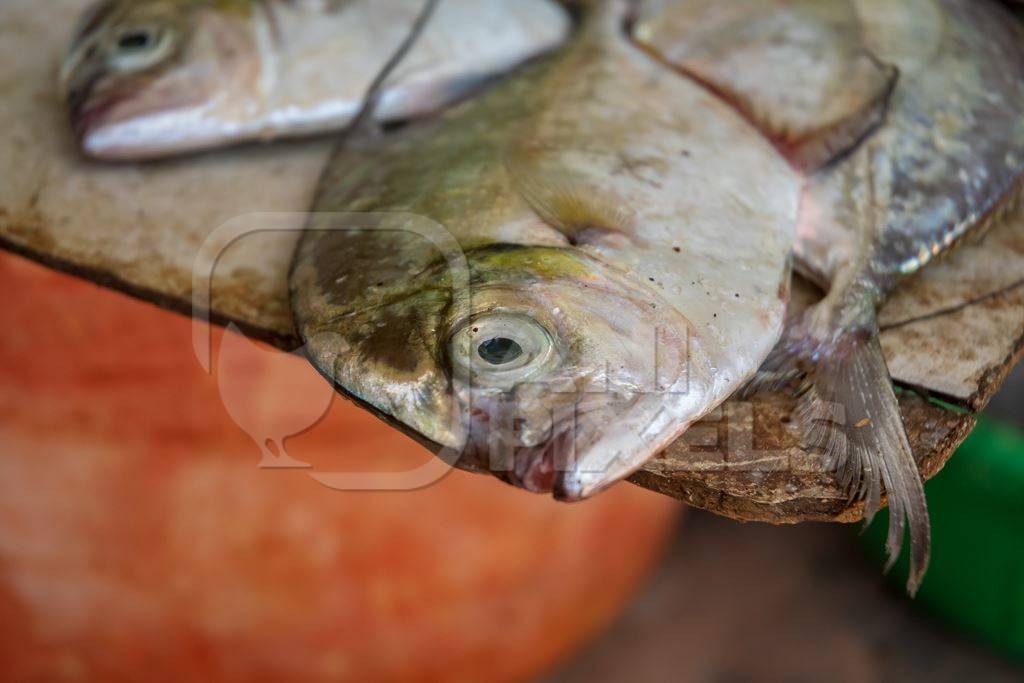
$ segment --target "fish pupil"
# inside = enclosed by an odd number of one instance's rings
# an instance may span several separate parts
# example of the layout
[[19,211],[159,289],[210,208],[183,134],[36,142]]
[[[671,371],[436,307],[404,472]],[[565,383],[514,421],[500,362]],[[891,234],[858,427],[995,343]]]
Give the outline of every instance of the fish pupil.
[[126,33],[119,38],[118,43],[118,47],[123,50],[138,50],[147,48],[151,43],[151,37],[150,33],[142,30],[134,30]]
[[511,339],[502,337],[496,337],[483,342],[478,348],[478,352],[481,358],[488,363],[494,365],[502,365],[513,361],[522,355],[523,351],[522,347],[515,341]]

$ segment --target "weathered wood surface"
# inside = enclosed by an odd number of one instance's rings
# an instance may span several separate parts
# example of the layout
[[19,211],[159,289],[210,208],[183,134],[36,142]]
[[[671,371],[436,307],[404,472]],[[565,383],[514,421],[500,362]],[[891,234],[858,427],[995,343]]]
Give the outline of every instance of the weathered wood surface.
[[[680,499],[692,505],[740,520],[789,523],[813,520],[853,522],[863,518],[862,504],[850,504],[818,456],[801,450],[792,415],[795,407],[794,401],[783,395],[767,395],[747,401],[732,400],[718,412],[696,426],[630,480],[645,487]],[[904,393],[900,401],[908,435],[922,473],[928,478],[936,474],[974,426],[974,417],[938,407],[913,393]]]
[[[228,220],[253,212],[303,212],[307,207],[331,146],[325,141],[247,147],[201,157],[146,164],[117,166],[86,162],[77,156],[57,87],[58,65],[78,16],[90,0],[50,0],[44,12],[34,0],[6,0],[0,4],[0,152],[0,240],[5,246],[51,265],[189,314],[191,310],[192,274],[198,252],[209,236]],[[224,255],[215,273],[213,306],[221,321],[234,320],[258,337],[286,345],[292,334],[291,316],[285,299],[286,275],[294,233],[251,237]],[[292,225],[301,226],[301,216],[296,216]]]
[[[286,273],[296,232],[332,143],[325,140],[251,147],[166,162],[113,167],[86,162],[76,154],[55,85],[59,61],[76,16],[87,0],[54,0],[43,13],[34,0],[8,0],[0,6],[0,150],[0,245],[48,264],[185,313],[192,312],[193,275],[199,255],[221,251],[210,239],[223,225],[286,228],[247,236],[232,243],[218,259],[212,278],[211,313],[217,323],[235,322],[250,336],[284,347],[295,344],[286,294]],[[882,342],[895,380],[975,411],[983,407],[1024,349],[1024,221],[1018,217],[977,245],[966,246],[906,284],[882,310]],[[634,478],[637,483],[735,518],[787,522],[809,519],[855,519],[860,511],[846,504],[829,475],[815,468],[815,457],[802,453],[784,422],[793,406],[785,397],[761,397],[748,406],[733,403],[714,429],[723,433],[743,430],[735,415],[752,412],[754,428],[751,446],[723,454],[723,443],[702,446],[696,451],[680,442]],[[937,471],[973,425],[972,417],[945,410],[908,393],[902,400],[912,442],[926,475]],[[258,212],[287,212],[262,223]]]

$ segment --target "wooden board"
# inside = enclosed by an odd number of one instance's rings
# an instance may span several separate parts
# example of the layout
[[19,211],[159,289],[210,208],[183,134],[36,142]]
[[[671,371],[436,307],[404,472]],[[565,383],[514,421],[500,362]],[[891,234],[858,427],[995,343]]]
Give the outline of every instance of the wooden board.
[[[637,484],[677,498],[697,507],[740,520],[779,523],[795,523],[809,520],[851,522],[863,518],[863,505],[850,503],[837,487],[834,475],[823,468],[821,459],[801,449],[793,418],[794,400],[782,395],[755,396],[751,401],[730,401],[719,412],[696,426],[630,480]],[[974,417],[937,406],[909,391],[901,396],[900,402],[910,441],[922,473],[927,479],[937,473],[975,425]]]
[[983,409],[1024,349],[1024,217],[1018,214],[1008,223],[997,228],[978,244],[967,243],[907,282],[881,312],[880,320],[883,330],[881,340],[887,359],[898,381],[926,390],[975,411]]
[[[53,0],[43,13],[35,0],[6,0],[0,7],[0,167],[0,246],[184,313],[192,313],[194,270],[202,253],[217,253],[223,226],[259,227],[262,220],[253,213],[282,211],[269,222],[276,228],[237,240],[217,261],[212,280],[211,314],[216,323],[234,322],[251,337],[287,348],[296,345],[286,295],[286,273],[296,232],[332,143],[326,140],[249,147],[185,159],[140,165],[106,166],[85,161],[76,154],[55,85],[58,65],[76,16],[88,0]],[[992,233],[984,243],[963,248],[904,286],[882,311],[883,345],[895,380],[976,411],[984,406],[1024,348],[1024,221],[1018,220]],[[695,468],[690,450],[678,444],[634,478],[639,484],[736,518],[787,522],[810,518],[853,519],[860,513],[843,502],[826,472],[778,472],[787,459],[775,459],[772,473],[735,467],[736,455],[707,458],[714,448],[705,446]],[[935,472],[973,425],[971,416],[955,414],[908,394],[903,403],[913,446],[927,474]],[[792,462],[813,461],[797,449],[789,431],[766,426],[787,416],[793,407],[782,397],[763,397],[754,404],[755,423],[774,434],[756,450],[785,451]]]
[[[57,88],[58,67],[77,17],[89,0],[52,0],[43,12],[34,0],[5,0],[0,6],[0,140],[0,239],[6,247],[60,268],[186,313],[191,313],[192,273],[197,254],[207,237],[228,220],[255,211],[302,211],[310,202],[313,191],[331,145],[324,141],[248,147],[200,157],[139,165],[113,166],[87,162],[77,155]],[[258,251],[234,250],[219,264],[214,285],[214,305],[221,321],[232,320],[261,337],[285,345],[292,334],[291,317],[283,297],[293,235],[247,241],[247,246]]]

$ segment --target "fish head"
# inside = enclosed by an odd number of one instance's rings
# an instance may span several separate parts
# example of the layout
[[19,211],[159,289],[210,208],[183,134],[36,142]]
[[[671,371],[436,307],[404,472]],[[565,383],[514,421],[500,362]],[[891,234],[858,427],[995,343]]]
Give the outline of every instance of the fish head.
[[467,251],[468,287],[460,288],[441,270],[427,268],[381,300],[359,300],[362,284],[353,287],[348,312],[330,324],[329,330],[343,338],[311,347],[312,361],[342,387],[419,434],[458,453],[461,468],[491,472],[517,486],[568,500],[582,499],[629,475],[671,442],[704,411],[711,378],[710,365],[688,319],[663,300],[649,284],[576,248],[498,244]]
[[516,486],[570,500],[582,499],[625,477],[662,449],[682,430],[679,409],[706,373],[692,374],[691,361],[700,354],[690,322],[645,283],[579,249],[552,247],[498,247],[470,254],[471,282],[469,299],[454,306],[444,326],[453,391],[464,414],[468,413],[468,434],[463,456],[478,466],[500,472]]
[[224,140],[231,132],[231,111],[237,111],[252,100],[246,97],[258,87],[260,69],[257,40],[251,18],[255,3],[248,0],[103,0],[85,13],[61,69],[61,83],[73,130],[84,152],[96,158],[113,160],[143,158],[184,151]]

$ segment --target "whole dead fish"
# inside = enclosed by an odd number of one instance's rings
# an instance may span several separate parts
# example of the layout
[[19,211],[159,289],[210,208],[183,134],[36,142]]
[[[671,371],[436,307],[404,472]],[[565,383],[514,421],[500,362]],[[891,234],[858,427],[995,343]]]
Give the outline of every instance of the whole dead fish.
[[781,333],[799,192],[799,180],[768,142],[734,110],[699,86],[662,67],[625,40],[622,28],[628,2],[605,0],[587,4],[587,18],[570,45],[441,116],[373,141],[340,147],[322,183],[313,219],[296,253],[291,280],[293,312],[313,363],[343,391],[431,443],[461,452],[461,466],[493,472],[518,486],[572,500],[588,496],[633,472],[751,377]]
[[[862,30],[845,32],[850,45],[832,51],[853,55],[868,52],[882,74],[898,68],[899,78],[888,99],[885,117],[855,148],[809,175],[802,201],[796,248],[798,266],[829,290],[824,300],[793,321],[762,372],[762,384],[784,384],[799,377],[803,379],[800,422],[809,445],[823,450],[854,499],[863,500],[869,518],[880,508],[883,483],[891,510],[888,549],[891,562],[897,558],[908,524],[911,541],[910,592],[918,587],[929,559],[930,529],[922,482],[914,461],[879,342],[876,310],[899,283],[971,233],[978,234],[995,223],[1019,195],[1024,169],[1024,45],[1021,28],[1005,8],[989,0],[859,0],[837,3],[822,1],[804,13],[808,25],[820,27],[821,12],[858,17]],[[757,103],[761,128],[778,139],[770,120],[790,117],[789,91],[758,87],[745,89],[739,75],[746,65],[764,82],[772,83],[771,65],[722,34],[710,49],[699,41],[680,47],[649,28],[639,39],[653,36],[647,47],[669,61],[684,56],[678,67],[699,69],[722,91],[736,91]],[[846,58],[825,72],[813,72],[802,82],[788,71],[778,77],[794,87],[819,87],[831,83],[854,63]],[[848,94],[842,112],[876,100],[879,78],[846,79],[855,92]],[[715,50],[730,54],[728,71],[694,59]],[[662,10],[689,15],[695,4],[674,2]],[[798,15],[800,3],[784,3]],[[821,128],[827,141],[830,127]]]
[[[422,8],[422,0],[102,0],[85,15],[62,68],[62,82],[75,132],[86,155],[109,160],[151,158],[245,141],[342,129],[358,113],[369,85],[402,42]],[[445,0],[410,54],[389,81],[376,115],[385,122],[420,115],[452,101],[482,80],[563,43],[572,25],[564,9],[550,0]]]

